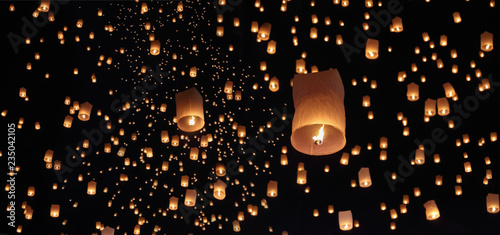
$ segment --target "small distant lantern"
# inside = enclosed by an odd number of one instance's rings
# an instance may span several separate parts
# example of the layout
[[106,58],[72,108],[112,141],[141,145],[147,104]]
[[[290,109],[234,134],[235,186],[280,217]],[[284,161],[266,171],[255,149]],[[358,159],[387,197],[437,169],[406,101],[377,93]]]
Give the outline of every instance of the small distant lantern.
[[493,50],[493,34],[486,31],[481,34],[481,50],[488,52],[492,50]]
[[189,76],[194,78],[195,77],[197,76],[197,68],[198,67],[194,66],[190,68]]
[[87,194],[90,195],[95,195],[96,193],[96,182],[94,181],[90,181],[89,183],[88,181]]
[[223,37],[224,35],[224,27],[222,26],[217,26],[216,31],[216,35],[219,37]]
[[364,167],[360,169],[358,173],[359,183],[360,187],[365,188],[370,187],[372,183],[370,175],[369,168],[368,167]]
[[398,33],[403,31],[403,26],[402,19],[400,17],[396,17],[392,19],[392,27],[394,31],[394,32]]
[[278,193],[278,182],[272,180],[268,182],[267,189],[267,196],[270,197],[277,197]]
[[455,23],[460,23],[462,20],[459,12],[454,12],[453,14],[453,18]]
[[366,58],[371,59],[373,60],[378,58],[379,54],[379,41],[375,39],[372,39],[368,38],[366,42],[365,53]]
[[51,205],[50,216],[54,218],[55,218],[59,217],[60,207],[61,206],[57,204],[53,204]]
[[222,163],[217,163],[216,165],[215,172],[216,170],[216,175],[220,177],[224,177],[226,173],[226,169],[224,164]]
[[270,91],[275,92],[279,90],[279,80],[275,76],[270,80],[269,87]]

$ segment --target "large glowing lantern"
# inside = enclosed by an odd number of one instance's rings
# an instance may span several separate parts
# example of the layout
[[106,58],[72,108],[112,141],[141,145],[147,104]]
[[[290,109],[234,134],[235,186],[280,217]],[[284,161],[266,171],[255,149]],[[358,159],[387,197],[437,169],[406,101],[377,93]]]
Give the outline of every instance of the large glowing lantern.
[[440,217],[439,209],[438,209],[437,205],[434,200],[428,200],[424,205],[426,213],[426,216],[427,220],[434,220]]
[[339,211],[338,217],[339,221],[339,226],[342,231],[346,231],[351,230],[353,226],[353,223],[352,212],[349,210],[345,211]]
[[379,54],[379,41],[375,39],[371,39],[369,37],[366,42],[365,54],[366,58],[371,59],[373,60],[378,58]]
[[194,87],[179,93],[175,94],[176,106],[177,124],[179,128],[183,131],[188,132],[192,132],[200,130],[204,125],[204,120],[203,99],[200,93]]
[[358,173],[359,183],[360,187],[365,188],[370,187],[372,183],[370,175],[369,168],[368,167],[364,167],[360,169]]
[[225,190],[226,186],[226,184],[222,181],[220,179],[215,183],[214,184],[214,188],[213,195],[216,199],[221,200],[223,200],[225,198],[226,194]]
[[295,113],[292,124],[292,131],[291,140],[292,146],[298,151],[310,155],[326,155],[338,152],[346,145],[345,130],[344,90],[342,81],[337,69],[329,69],[331,70],[308,74],[296,74],[294,78],[293,95],[295,109]]

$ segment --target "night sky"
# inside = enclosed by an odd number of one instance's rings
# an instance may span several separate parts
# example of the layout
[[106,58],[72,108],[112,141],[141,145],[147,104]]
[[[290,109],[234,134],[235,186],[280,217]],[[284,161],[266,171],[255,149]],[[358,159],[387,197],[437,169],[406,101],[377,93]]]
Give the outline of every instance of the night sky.
[[[483,52],[481,35],[486,31],[494,35],[498,32],[498,11],[494,0],[446,1],[407,0],[369,1],[236,0],[218,1],[91,1],[51,0],[48,12],[42,12],[41,1],[0,1],[2,72],[0,90],[2,179],[6,186],[1,194],[2,205],[0,234],[103,234],[112,228],[115,234],[234,234],[234,221],[238,221],[242,234],[500,234],[500,214],[487,212],[487,194],[499,194],[499,143],[496,136],[500,131],[498,112],[500,81],[495,75],[498,49]],[[304,59],[308,73],[335,69],[339,71],[345,91],[346,146],[338,152],[322,156],[310,156],[296,150],[290,140],[295,109],[292,84],[298,59]],[[199,131],[186,132],[177,127],[176,94],[194,87],[202,95],[205,125]],[[449,115],[425,117],[425,100],[445,98],[449,102]],[[269,40],[259,42],[257,33],[251,31],[252,22],[272,24]],[[339,229],[339,211],[352,211],[353,228],[347,232]],[[378,59],[369,59],[364,55],[367,38],[379,40]],[[357,173],[363,166],[369,168],[372,186],[360,188]],[[433,199],[439,210],[439,219],[427,220],[424,204]],[[219,180],[227,184],[223,201],[213,197],[213,184]],[[419,86],[418,101],[407,99],[407,85],[413,82]],[[196,205],[192,208],[184,205],[187,190],[197,190]],[[79,109],[87,102],[92,105],[89,121],[79,120]],[[278,181],[278,197],[268,197],[267,188],[269,181]],[[298,167],[302,164],[307,172],[307,184],[297,184]],[[415,164],[415,153],[421,144],[424,148],[425,164]],[[402,32],[391,32],[394,17],[402,18]],[[446,98],[444,83],[451,83],[457,96]],[[152,56],[151,39],[160,41],[160,54]],[[88,182],[96,182],[96,195],[88,195]],[[227,168],[224,176],[215,174],[218,162]],[[273,92],[269,83],[274,76],[279,82],[279,89]],[[231,97],[223,91],[227,81],[233,82]],[[51,205],[60,205],[58,217],[51,216]],[[169,209],[172,196],[178,198],[178,209]],[[268,53],[268,42],[276,42],[275,54]],[[190,179],[187,187],[180,186],[182,175]],[[370,96],[370,107],[363,107],[363,96]],[[200,149],[195,161],[189,156],[194,148]],[[73,118],[70,128],[62,126],[68,116]],[[238,136],[238,126],[245,126],[245,137]],[[169,141],[162,142],[162,131],[168,131]],[[259,209],[255,216],[248,210],[249,205]],[[380,146],[381,137],[387,138],[387,148]],[[317,28],[317,38],[310,37],[312,27]],[[348,164],[341,164],[342,155],[349,157]],[[203,143],[210,135],[213,139],[206,147]],[[52,160],[43,159],[53,150]],[[178,147],[172,144],[175,138],[180,138]],[[436,185],[436,177],[442,177],[441,185]],[[473,171],[464,171],[468,162]],[[392,208],[398,215],[391,219]],[[216,34],[222,26],[223,36]],[[458,185],[463,194],[456,195]],[[453,15],[460,14],[460,23]],[[340,34],[343,43],[336,43]],[[415,188],[422,194],[415,196]]]

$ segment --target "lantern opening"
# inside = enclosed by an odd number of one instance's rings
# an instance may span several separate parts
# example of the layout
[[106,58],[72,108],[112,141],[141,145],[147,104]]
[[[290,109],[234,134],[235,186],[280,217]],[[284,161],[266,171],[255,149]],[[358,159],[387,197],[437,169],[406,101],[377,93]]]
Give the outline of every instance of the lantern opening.
[[311,137],[313,138],[315,144],[317,145],[321,145],[323,144],[324,130],[324,126],[323,124],[319,131],[319,134],[316,136]]

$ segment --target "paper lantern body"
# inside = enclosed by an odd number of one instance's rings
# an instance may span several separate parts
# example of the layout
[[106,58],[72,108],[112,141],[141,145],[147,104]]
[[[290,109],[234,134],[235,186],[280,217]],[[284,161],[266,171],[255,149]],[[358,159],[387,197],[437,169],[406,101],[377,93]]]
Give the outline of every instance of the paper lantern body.
[[434,220],[440,217],[439,209],[438,208],[434,200],[428,200],[424,205],[426,212],[426,216],[427,220]]
[[349,209],[348,211],[339,211],[338,217],[339,219],[339,226],[342,231],[347,231],[352,229],[353,225],[352,213]]
[[187,90],[176,94],[175,96],[176,102],[176,106],[177,124],[179,128],[183,131],[188,132],[192,132],[200,130],[204,125],[203,99],[200,93],[195,88],[191,88]]
[[486,198],[487,207],[487,211],[490,213],[498,213],[499,211],[500,206],[499,201],[499,194],[497,194],[489,193]]
[[492,50],[493,50],[493,34],[486,31],[480,35],[481,37],[481,50],[488,52]]
[[[291,142],[293,147],[300,152],[309,155],[326,155],[338,152],[346,145],[345,130],[344,90],[341,78],[336,68],[330,70],[308,74],[296,74],[294,78],[293,96],[295,109],[295,113],[292,124],[292,129]],[[322,127],[324,132],[322,144],[317,144],[313,137],[318,136],[319,132]]]
[[88,102],[86,102],[82,104],[81,103],[78,115],[78,118],[82,121],[87,121],[91,118],[90,117],[92,106],[93,105]]
[[370,168],[364,167],[360,169],[358,173],[359,183],[360,187],[365,188],[370,187],[372,183],[370,174],[369,169]]

